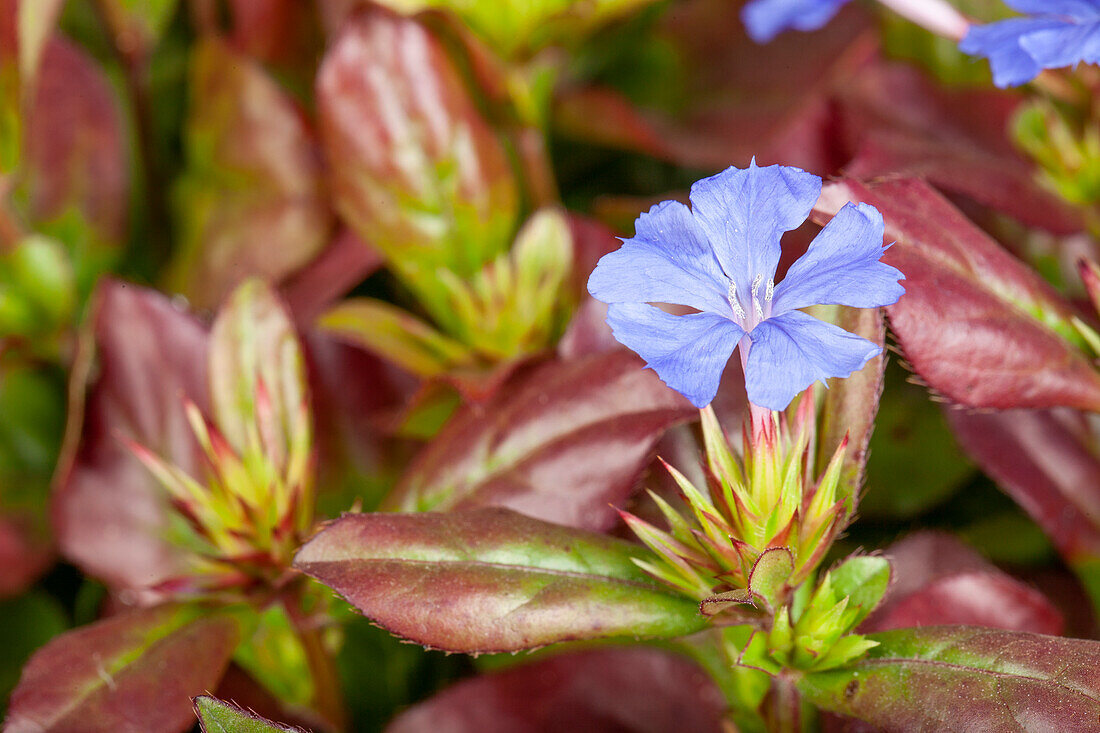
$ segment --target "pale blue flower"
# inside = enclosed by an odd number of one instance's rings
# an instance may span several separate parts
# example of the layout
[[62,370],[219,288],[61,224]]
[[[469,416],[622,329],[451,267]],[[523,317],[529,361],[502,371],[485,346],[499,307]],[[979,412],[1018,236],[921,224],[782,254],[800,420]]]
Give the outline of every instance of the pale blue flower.
[[741,17],[749,36],[758,43],[766,43],[785,30],[794,29],[804,31],[816,30],[824,26],[848,0],[752,0],[742,8]]
[[[821,178],[796,168],[779,166],[757,167],[754,160],[748,169],[733,168],[695,183],[690,192],[691,209],[675,200],[659,203],[637,219],[635,236],[599,261],[588,282],[589,293],[609,305],[607,320],[617,340],[641,355],[662,380],[701,408],[715,397],[722,371],[738,344],[747,360],[746,385],[749,400],[756,405],[779,411],[814,381],[848,376],[880,352],[880,346],[798,310],[818,303],[874,308],[894,303],[904,291],[899,270],[882,263],[884,223],[881,214],[869,204],[845,205],[777,284],[773,283],[781,252],[780,236],[804,223],[821,192]],[[677,304],[700,312],[673,316],[650,303]]]
[[986,25],[972,26],[959,47],[964,53],[989,58],[995,84],[1000,87],[1016,86],[1030,81],[1043,69],[1073,66],[1079,63],[1100,63],[1100,0],[1006,0],[1006,4],[1021,13],[1032,13],[1032,17],[1014,18]]

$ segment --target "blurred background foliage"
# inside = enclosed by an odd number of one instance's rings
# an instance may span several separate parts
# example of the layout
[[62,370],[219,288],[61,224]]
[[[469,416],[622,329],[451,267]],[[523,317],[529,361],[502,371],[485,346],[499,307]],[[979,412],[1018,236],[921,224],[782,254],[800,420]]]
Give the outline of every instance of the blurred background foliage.
[[[851,3],[827,29],[756,46],[743,35],[734,0],[386,0],[0,0],[0,619],[0,711],[31,653],[65,630],[175,596],[160,585],[176,578],[186,526],[119,436],[203,479],[181,396],[211,415],[210,325],[239,283],[254,276],[269,283],[281,332],[300,352],[312,427],[317,516],[329,519],[348,509],[447,508],[499,503],[577,526],[623,533],[607,502],[645,514],[637,487],[660,484],[652,454],[692,456],[690,428],[667,429],[685,416],[624,377],[628,369],[603,355],[613,344],[584,285],[596,259],[631,233],[634,216],[658,200],[684,196],[692,180],[750,159],[800,166],[824,177],[921,176],[1005,248],[1064,292],[1067,311],[1037,311],[1085,350],[1095,320],[1075,263],[1097,258],[1100,152],[1095,68],[1056,78],[1042,94],[992,91],[987,65],[873,3]],[[998,475],[980,449],[960,447],[945,390],[921,373],[932,394],[895,357],[888,368],[857,521],[833,553],[884,547],[919,528],[951,532],[986,560],[1047,592],[1074,635],[1095,636],[1090,605],[1069,567],[1084,575],[1100,548],[1069,542]],[[222,686],[261,712],[333,728],[344,722],[317,697],[325,673],[336,675],[353,730],[381,730],[399,711],[479,669],[511,663],[431,653],[399,642],[311,584],[287,607],[257,601]],[[620,457],[569,454],[603,431],[633,446]],[[1000,1],[958,0],[959,10],[983,22],[1007,17]],[[1082,461],[1076,483],[1090,508],[1100,495],[1100,468]],[[1053,401],[1079,418],[1067,435],[1092,435],[1095,405]],[[741,419],[735,374],[717,403],[732,425]],[[293,609],[327,620],[318,638],[300,635]],[[789,235],[787,263],[817,230],[809,225]],[[543,500],[571,482],[589,492],[580,498]],[[310,656],[313,642],[332,657],[326,672]],[[607,412],[591,418],[586,399]]]

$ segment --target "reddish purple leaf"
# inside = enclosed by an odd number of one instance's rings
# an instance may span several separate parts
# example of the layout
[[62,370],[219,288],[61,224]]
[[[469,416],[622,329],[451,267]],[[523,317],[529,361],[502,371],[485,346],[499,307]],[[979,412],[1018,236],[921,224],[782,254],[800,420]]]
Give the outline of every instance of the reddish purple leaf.
[[349,514],[332,523],[301,548],[294,562],[298,569],[337,591],[367,616],[391,632],[425,646],[459,652],[517,651],[560,641],[613,637],[678,636],[698,631],[706,625],[695,602],[658,583],[634,564],[632,558],[650,556],[645,548],[602,535],[545,523],[504,509],[488,508],[463,512],[404,514]]
[[557,349],[559,356],[565,360],[621,348],[606,322],[607,306],[589,296],[587,289],[588,278],[602,256],[619,248],[622,243],[611,230],[593,219],[571,214],[569,220],[574,248],[573,274],[571,287],[579,304],[569,325],[559,342]]
[[296,322],[303,327],[308,326],[337,300],[380,268],[383,263],[382,254],[343,228],[313,261],[289,278],[282,286],[282,294],[291,310]]
[[821,708],[860,719],[889,731],[948,730],[981,731],[1058,731],[1064,733],[1095,731],[1100,717],[1100,642],[962,626],[940,626],[883,632],[869,636],[880,643],[864,659],[848,668],[803,676],[796,684],[806,699]]
[[[817,458],[818,471],[824,471],[837,448],[846,437],[849,441],[844,460],[843,478],[853,495],[862,488],[868,449],[884,384],[886,358],[884,352],[873,359],[858,372],[845,379],[830,379],[830,389],[826,392],[820,412],[820,443]],[[881,309],[864,309],[842,308],[837,315],[835,323],[850,332],[855,333],[874,343],[885,346],[885,325]]]
[[[380,477],[390,482],[413,453],[413,446],[388,436],[387,429],[393,415],[404,408],[417,388],[416,380],[369,353],[337,341],[317,331],[305,335],[305,347],[316,431],[318,486],[320,507],[335,512],[343,511],[358,497],[367,508],[375,508],[380,497],[363,489],[365,485],[380,486]],[[356,479],[365,478],[367,483]]]
[[1064,622],[1060,613],[1042,594],[1005,574],[998,572],[959,573],[930,582],[917,592],[903,599],[899,599],[883,612],[881,619],[870,629],[879,630],[949,623],[1058,635],[1062,633]]
[[919,532],[892,545],[883,552],[891,561],[894,581],[882,603],[859,628],[862,633],[907,627],[952,624],[983,626],[1010,630],[1055,635],[1061,634],[1064,627],[1062,615],[1042,593],[998,569],[969,547],[951,535],[932,532]]
[[194,721],[190,698],[216,686],[244,632],[238,617],[198,606],[169,605],[126,612],[64,634],[37,651],[28,663],[12,696],[5,730],[9,733],[38,733],[42,731],[93,733],[114,733],[139,730],[149,733],[176,733],[190,728]]
[[450,510],[489,505],[504,506],[545,520],[590,529],[606,529],[618,521],[615,509],[608,504],[620,503],[633,492],[658,440],[668,427],[695,414],[690,405],[627,352],[617,351],[570,361],[553,361],[517,376],[485,403],[470,405],[455,416],[415,460],[386,502],[387,508],[404,511]]
[[207,336],[202,326],[158,293],[117,281],[102,281],[93,303],[89,326],[96,345],[97,375],[89,385],[82,383],[79,369],[75,378],[66,442],[67,450],[59,468],[53,507],[54,524],[62,553],[90,574],[117,588],[144,589],[182,570],[182,552],[164,538],[167,504],[162,488],[122,442],[133,439],[189,472],[198,473],[200,455],[184,413],[183,402],[185,394],[209,414],[206,369]]
[[326,54],[317,78],[317,96],[321,135],[331,171],[331,183],[337,209],[354,232],[380,249],[403,272],[417,273],[421,267],[447,266],[466,277],[508,246],[519,205],[513,176],[501,143],[481,115],[441,42],[417,21],[374,7],[348,17]]
[[128,218],[129,191],[128,168],[122,118],[114,92],[99,67],[80,48],[60,39],[47,42],[39,71],[32,103],[24,121],[24,171],[32,218],[40,222],[56,219],[75,209],[95,233],[97,245],[120,245],[124,239]]
[[43,532],[40,526],[41,521],[35,517],[11,513],[5,516],[0,516],[0,599],[21,593],[49,568],[54,559],[55,551],[48,535]]
[[588,731],[592,733],[675,733],[681,731],[718,733],[724,730],[722,719],[726,708],[720,692],[701,669],[683,657],[655,649],[640,647],[591,650],[559,655],[465,681],[406,711],[389,725],[386,733],[417,733],[430,730],[439,733],[478,733],[489,730],[501,733],[548,733],[562,731]]
[[232,19],[232,42],[250,56],[267,63],[294,65],[309,67],[314,59],[307,57],[307,52],[314,50],[311,43],[319,30],[314,8],[308,3],[302,3],[297,0],[229,0],[228,5]]
[[883,259],[904,273],[906,294],[887,310],[892,328],[913,370],[935,391],[962,405],[993,408],[1070,406],[1100,410],[1100,374],[1064,337],[1072,335],[1073,309],[1049,285],[984,234],[922,180],[898,179],[872,184],[849,180],[827,186],[815,211],[815,220],[826,221],[848,201],[862,201],[876,206],[886,218],[886,242],[895,242]]
[[723,0],[692,0],[671,6],[662,21],[661,34],[671,43],[685,71],[669,83],[682,86],[683,109],[672,115],[653,110],[637,110],[615,92],[597,88],[563,89],[555,108],[555,124],[565,135],[605,145],[637,150],[692,167],[717,170],[733,163],[746,164],[753,155],[763,162],[780,162],[824,174],[836,171],[847,159],[840,148],[831,100],[833,85],[858,75],[876,51],[867,16],[852,4],[823,29],[813,33],[785,33],[766,45],[755,44],[746,37],[734,3]]
[[1025,223],[1064,235],[1082,230],[1081,217],[1063,200],[1040,186],[1032,163],[1028,162],[1013,147],[1006,132],[1022,97],[1014,92],[972,89],[952,90],[934,86],[927,77],[911,66],[883,64],[869,66],[838,89],[840,105],[853,160],[844,168],[848,176],[866,180],[885,175],[923,177],[938,188],[963,195],[1012,216]]
[[1069,562],[1076,563],[1100,557],[1100,462],[1095,453],[1096,439],[1084,415],[1065,409],[1043,411],[1025,410],[979,413],[957,410],[946,410],[947,418],[960,444],[985,472],[1039,524]]
[[309,262],[328,243],[333,220],[326,197],[319,149],[299,107],[258,64],[219,39],[205,38],[194,48],[191,65],[191,104],[187,132],[188,167],[180,192],[181,251],[174,267],[174,282],[198,307],[215,307],[240,279],[255,274],[276,282]]

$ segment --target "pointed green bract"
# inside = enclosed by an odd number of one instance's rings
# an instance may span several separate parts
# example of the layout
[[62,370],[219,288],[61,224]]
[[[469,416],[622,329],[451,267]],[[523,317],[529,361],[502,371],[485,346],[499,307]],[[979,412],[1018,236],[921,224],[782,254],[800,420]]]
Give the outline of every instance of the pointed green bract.
[[301,733],[301,729],[275,723],[230,703],[205,695],[195,697],[193,702],[203,733]]

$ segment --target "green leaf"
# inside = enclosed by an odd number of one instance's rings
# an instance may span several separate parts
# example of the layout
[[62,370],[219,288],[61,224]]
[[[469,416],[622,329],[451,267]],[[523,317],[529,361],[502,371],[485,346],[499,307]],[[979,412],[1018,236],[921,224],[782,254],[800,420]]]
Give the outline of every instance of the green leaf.
[[822,709],[851,716],[888,730],[976,730],[987,731],[1052,730],[1071,732],[1095,731],[1100,713],[1100,642],[961,626],[943,626],[903,629],[870,635],[866,638],[880,643],[861,661],[848,668],[809,674],[800,679],[797,686],[806,699]]
[[[237,451],[245,451],[258,428],[263,437],[267,456],[276,466],[284,466],[291,458],[296,447],[307,451],[311,438],[307,412],[302,420],[308,399],[303,352],[288,314],[269,286],[259,279],[250,279],[235,289],[213,324],[209,352],[210,388],[213,412],[218,427]],[[263,383],[262,395],[258,390]]]
[[643,548],[602,535],[549,524],[503,509],[481,509],[454,513],[346,515],[324,529],[300,550],[294,566],[340,593],[367,616],[397,635],[429,647],[466,652],[511,651],[536,647],[558,641],[615,637],[670,637],[692,633],[708,625],[695,603],[650,578],[633,561],[651,554]]
[[28,337],[41,336],[70,325],[75,306],[76,292],[73,268],[65,249],[58,241],[45,236],[34,234],[23,239],[9,252],[0,253],[0,338],[12,335]]
[[201,695],[193,699],[195,711],[199,719],[203,733],[300,733],[300,729],[275,723],[230,703],[205,695]]
[[[885,391],[869,446],[869,456],[866,468],[866,488],[859,502],[859,512],[866,516],[908,519],[928,510],[949,497],[972,476],[974,469],[955,441],[939,407],[929,399],[923,388],[905,381],[906,375],[900,366],[892,366],[887,370]],[[899,484],[898,476],[905,476],[904,484]]]
[[889,586],[891,578],[891,568],[888,560],[881,556],[856,556],[847,559],[843,563],[829,571],[833,591],[839,597],[848,597],[848,610],[857,612],[848,616],[851,620],[845,632],[850,631],[872,612],[882,600]]
[[446,9],[456,14],[503,56],[525,55],[551,43],[574,44],[598,26],[649,4],[655,0],[496,0],[492,2],[461,0],[382,0],[382,4],[408,15],[430,8]]
[[122,48],[132,49],[133,53],[141,52],[147,53],[155,47],[177,7],[179,0],[98,0],[112,32],[117,36],[116,42],[128,44]]
[[354,298],[343,301],[318,319],[318,327],[342,340],[374,353],[414,374],[424,377],[441,376],[454,369],[476,363],[475,357],[467,348],[406,311],[383,301],[366,298]]
[[764,600],[768,609],[773,611],[785,605],[790,588],[786,585],[794,570],[794,562],[790,550],[784,547],[774,547],[766,550],[760,555],[753,567],[749,577],[749,589],[755,596]]
[[234,660],[281,701],[293,705],[308,706],[314,698],[314,684],[305,649],[297,632],[291,624],[283,604],[276,602],[260,613],[255,630],[247,642],[239,647],[234,656]]
[[512,250],[488,264],[466,282],[447,271],[438,272],[440,286],[445,291],[448,306],[446,318],[438,318],[439,322],[459,339],[489,359],[506,360],[541,350],[550,345],[563,330],[570,310],[564,296],[566,281],[572,270],[573,243],[568,224],[560,210],[545,207],[534,214],[519,232]]
[[168,604],[150,608],[126,612],[58,636],[33,655],[12,695],[5,730],[14,733],[48,730],[75,730],[110,733],[133,728],[136,719],[144,731],[179,731],[193,718],[189,698],[217,685],[243,633],[244,616],[236,611],[194,605]]

